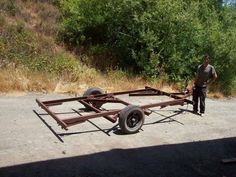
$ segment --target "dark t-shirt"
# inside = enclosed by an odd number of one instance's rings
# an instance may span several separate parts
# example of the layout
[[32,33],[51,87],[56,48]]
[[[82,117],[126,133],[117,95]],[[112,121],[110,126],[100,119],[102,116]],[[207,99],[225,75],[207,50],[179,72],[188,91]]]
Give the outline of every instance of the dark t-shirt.
[[203,64],[202,64],[198,66],[197,73],[198,76],[196,81],[195,82],[196,85],[200,87],[206,87],[207,85],[207,80],[213,77],[216,72],[215,69],[212,65],[208,64],[209,65],[205,68]]

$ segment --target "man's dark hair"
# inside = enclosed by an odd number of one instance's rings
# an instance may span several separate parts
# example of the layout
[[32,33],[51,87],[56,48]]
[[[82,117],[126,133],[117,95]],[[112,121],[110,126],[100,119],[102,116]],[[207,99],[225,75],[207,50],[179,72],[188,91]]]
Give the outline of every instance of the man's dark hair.
[[206,53],[204,56],[204,60],[206,57],[209,61],[210,59],[209,54]]

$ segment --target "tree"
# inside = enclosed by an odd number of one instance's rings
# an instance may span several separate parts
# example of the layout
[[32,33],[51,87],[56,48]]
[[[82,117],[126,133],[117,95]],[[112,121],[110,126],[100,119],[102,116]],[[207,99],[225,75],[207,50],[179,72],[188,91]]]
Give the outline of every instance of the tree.
[[[72,41],[78,45],[101,45],[107,47],[117,55],[120,67],[131,69],[135,73],[143,74],[147,77],[157,78],[163,75],[167,75],[170,81],[180,81],[193,78],[193,74],[197,65],[202,61],[202,57],[205,53],[209,53],[214,59],[214,64],[218,72],[219,77],[223,87],[229,91],[235,78],[236,37],[235,11],[233,11],[231,6],[222,6],[226,1],[216,0],[211,1],[205,0],[201,1],[179,0],[162,0],[158,1],[154,0],[105,0],[101,1],[97,0],[63,0],[61,4],[63,15],[64,36],[68,41]],[[226,88],[224,83],[228,83]]]

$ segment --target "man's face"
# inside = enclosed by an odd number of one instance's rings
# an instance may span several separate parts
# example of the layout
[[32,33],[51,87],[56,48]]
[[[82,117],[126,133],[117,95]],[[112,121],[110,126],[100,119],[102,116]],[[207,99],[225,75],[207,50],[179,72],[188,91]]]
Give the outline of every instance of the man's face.
[[204,59],[204,64],[206,67],[209,63],[209,59],[210,58],[206,57]]

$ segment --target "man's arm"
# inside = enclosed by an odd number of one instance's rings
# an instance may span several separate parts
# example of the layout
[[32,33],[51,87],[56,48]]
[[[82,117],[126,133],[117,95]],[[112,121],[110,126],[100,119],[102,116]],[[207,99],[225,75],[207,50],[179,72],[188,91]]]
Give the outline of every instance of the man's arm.
[[214,82],[217,78],[218,77],[214,67],[212,67],[212,75],[211,79],[207,81],[207,84],[210,84]]
[[217,78],[218,77],[216,71],[213,75],[213,80],[216,80]]

